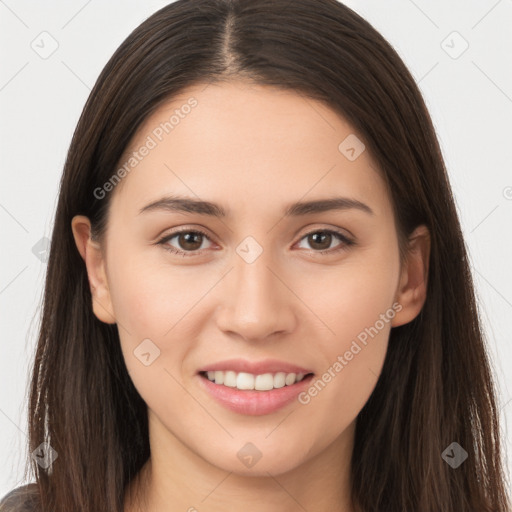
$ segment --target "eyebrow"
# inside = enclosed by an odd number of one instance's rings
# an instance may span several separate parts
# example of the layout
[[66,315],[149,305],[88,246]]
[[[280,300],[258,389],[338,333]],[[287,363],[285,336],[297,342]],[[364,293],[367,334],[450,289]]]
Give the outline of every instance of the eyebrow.
[[[198,200],[185,197],[175,196],[165,196],[148,204],[139,210],[139,214],[151,211],[170,211],[192,213],[220,218],[224,218],[229,216],[228,212],[220,205],[209,201]],[[374,215],[373,210],[366,204],[356,199],[343,197],[325,198],[324,199],[301,202],[296,202],[288,206],[285,210],[284,217],[296,217],[337,210],[340,211],[354,209],[362,211],[370,215]]]

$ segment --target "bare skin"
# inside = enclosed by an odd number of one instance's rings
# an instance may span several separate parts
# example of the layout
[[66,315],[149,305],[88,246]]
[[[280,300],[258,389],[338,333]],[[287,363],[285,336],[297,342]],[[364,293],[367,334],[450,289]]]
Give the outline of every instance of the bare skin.
[[[417,316],[425,301],[430,243],[427,229],[422,225],[411,236],[409,258],[400,266],[397,234],[390,196],[367,149],[352,161],[337,147],[348,135],[356,133],[350,125],[325,105],[292,92],[235,82],[191,87],[156,111],[138,131],[125,155],[138,150],[168,117],[193,97],[198,104],[108,193],[112,194],[104,247],[91,240],[88,217],[76,216],[71,222],[76,244],[86,264],[93,297],[92,308],[100,321],[117,324],[124,357],[133,383],[149,407],[151,458],[126,492],[125,512],[202,511],[291,512],[296,510],[354,512],[350,497],[350,459],[352,455],[356,418],[374,389],[384,361],[391,327],[407,324]],[[250,416],[228,410],[203,390],[197,370],[203,365],[235,357],[256,361],[273,358],[310,368],[318,380],[331,368],[331,378],[320,392],[308,394],[308,403],[295,402],[269,414]],[[156,210],[139,213],[141,208],[169,193],[220,204],[230,215],[221,219],[198,213]],[[292,203],[335,197],[353,198],[370,207],[374,214],[355,208],[284,217],[285,208]],[[160,349],[160,355],[147,367],[133,352],[147,338]],[[249,235],[263,252],[250,264],[236,250]],[[197,234],[195,250],[180,236],[156,243],[179,228],[206,231],[207,237]],[[249,442],[258,448],[262,458],[249,468],[236,455]],[[380,327],[356,355],[346,357],[358,335],[372,326]],[[335,236],[306,236],[331,229],[356,242],[351,246]],[[340,355],[346,363],[339,372],[332,369]],[[165,246],[187,252],[186,256],[171,253]],[[384,313],[389,320],[377,323]]]

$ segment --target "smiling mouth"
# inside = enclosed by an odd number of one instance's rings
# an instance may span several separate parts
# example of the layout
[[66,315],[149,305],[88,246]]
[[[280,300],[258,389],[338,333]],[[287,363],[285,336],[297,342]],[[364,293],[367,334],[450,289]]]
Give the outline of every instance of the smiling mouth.
[[311,373],[291,373],[279,372],[259,374],[257,375],[245,372],[225,371],[217,371],[202,371],[198,373],[204,378],[217,385],[241,390],[268,391],[291,386],[305,379],[309,379],[315,374]]

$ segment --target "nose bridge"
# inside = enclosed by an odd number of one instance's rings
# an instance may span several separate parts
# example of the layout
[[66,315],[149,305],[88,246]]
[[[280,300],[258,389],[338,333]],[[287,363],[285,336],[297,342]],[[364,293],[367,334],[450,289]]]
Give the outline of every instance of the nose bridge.
[[292,304],[291,303],[292,295],[274,274],[279,272],[272,260],[272,251],[262,247],[250,237],[238,246],[234,255],[234,267],[228,278],[228,296],[223,305],[223,311],[219,319],[219,326],[222,330],[235,332],[247,339],[265,338],[275,332],[291,329],[293,322]]

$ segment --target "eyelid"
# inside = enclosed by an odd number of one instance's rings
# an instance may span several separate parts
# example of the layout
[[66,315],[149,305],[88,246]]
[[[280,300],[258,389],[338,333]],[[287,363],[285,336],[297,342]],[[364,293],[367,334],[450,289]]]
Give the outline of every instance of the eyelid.
[[338,233],[340,235],[355,242],[356,237],[351,233],[348,229],[337,226],[318,223],[314,223],[295,232],[294,238],[300,234],[304,230],[303,234],[300,235],[300,239],[307,235],[321,231]]

